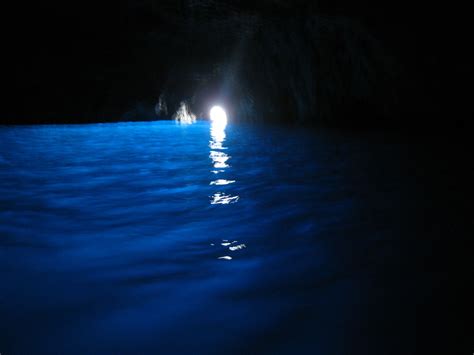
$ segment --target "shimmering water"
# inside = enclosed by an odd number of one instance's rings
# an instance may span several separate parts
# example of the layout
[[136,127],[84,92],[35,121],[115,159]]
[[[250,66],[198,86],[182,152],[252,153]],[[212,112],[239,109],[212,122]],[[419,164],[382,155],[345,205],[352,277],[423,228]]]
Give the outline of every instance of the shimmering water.
[[392,142],[337,134],[308,132],[289,128],[236,126],[212,127],[207,121],[185,126],[169,122],[79,125],[0,127],[0,354],[28,353],[167,354],[223,354],[227,353],[312,354],[390,353],[385,344],[409,344],[415,333],[409,320],[395,332],[393,328],[400,323],[400,308],[411,312],[407,288],[420,282],[416,275],[409,282],[400,276],[410,268],[410,258],[420,250],[411,240],[418,205],[414,177],[400,164],[403,148]]

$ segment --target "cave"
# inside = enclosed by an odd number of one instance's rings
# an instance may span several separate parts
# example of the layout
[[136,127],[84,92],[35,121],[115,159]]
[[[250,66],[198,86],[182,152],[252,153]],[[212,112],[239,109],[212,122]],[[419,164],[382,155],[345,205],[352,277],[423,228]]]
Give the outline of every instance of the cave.
[[[340,3],[301,1],[291,4],[281,1],[264,1],[260,3],[223,1],[123,1],[112,6],[79,1],[70,5],[51,2],[30,5],[28,13],[11,5],[14,34],[6,37],[6,60],[8,71],[4,85],[9,93],[2,119],[4,123],[43,123],[136,121],[169,119],[184,100],[198,115],[205,114],[210,100],[225,101],[236,120],[248,122],[274,122],[318,126],[386,128],[398,129],[408,124],[421,129],[446,129],[439,118],[444,113],[453,116],[450,126],[458,128],[468,123],[462,92],[453,97],[443,89],[449,80],[442,69],[450,67],[452,78],[463,76],[470,58],[467,54],[458,59],[464,62],[454,64],[448,48],[441,52],[437,46],[450,33],[436,25],[434,18],[444,10],[433,5],[425,15],[424,8],[398,3],[379,5],[368,2],[359,6]],[[154,110],[160,100],[168,107],[167,111]],[[452,30],[459,37],[465,29],[460,24]]]
[[469,41],[469,12],[454,4],[400,1],[224,0],[118,0],[114,2],[72,1],[11,2],[2,6],[3,97],[0,118],[0,354],[336,354],[470,354],[474,349],[469,331],[472,321],[472,253],[467,246],[472,234],[470,145],[472,55],[465,50]]

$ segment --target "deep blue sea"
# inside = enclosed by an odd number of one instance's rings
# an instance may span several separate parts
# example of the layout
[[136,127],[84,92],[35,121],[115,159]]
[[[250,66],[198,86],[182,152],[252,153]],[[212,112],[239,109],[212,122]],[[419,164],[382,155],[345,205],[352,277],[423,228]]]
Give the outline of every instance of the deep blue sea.
[[405,144],[373,134],[359,135],[281,127],[234,125],[215,127],[205,120],[188,126],[166,121],[154,122],[74,125],[0,126],[0,354],[388,354],[413,353],[416,344],[418,311],[432,288],[424,275],[412,270],[426,250],[423,240],[415,236],[427,226],[419,221],[424,200],[422,175],[411,160],[413,152]]

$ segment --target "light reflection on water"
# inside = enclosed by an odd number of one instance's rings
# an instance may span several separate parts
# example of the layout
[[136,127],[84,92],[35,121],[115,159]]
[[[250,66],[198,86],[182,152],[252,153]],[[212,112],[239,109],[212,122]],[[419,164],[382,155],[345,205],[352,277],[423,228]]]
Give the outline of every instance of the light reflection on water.
[[239,198],[239,196],[233,196],[229,194],[227,194],[216,192],[212,197],[210,203],[213,204],[227,204],[234,203],[238,202]]
[[212,181],[211,180],[210,185],[227,185],[235,182],[235,180],[218,179],[214,181]]
[[229,167],[229,164],[228,166],[227,162],[230,158],[227,154],[220,152],[211,151],[210,154],[210,158],[212,159],[214,168],[219,168],[221,169]]
[[[231,157],[222,151],[228,149],[224,145],[226,137],[225,129],[227,124],[213,120],[210,127],[210,135],[211,139],[209,145],[210,149],[210,154],[209,156],[215,169],[210,170],[212,173],[221,175],[229,172],[230,165],[227,163]],[[210,205],[226,205],[235,203],[239,201],[239,196],[228,193],[217,191],[210,197]],[[236,182],[236,180],[232,180],[220,178],[210,182],[210,185],[219,186],[223,186],[232,184]],[[244,248],[246,244],[241,244],[240,246],[230,247],[227,249],[230,251],[236,251]],[[223,256],[219,256],[218,259],[223,260],[232,260],[233,258],[227,254]],[[231,244],[223,242],[220,244],[224,246]]]
[[[215,174],[220,174],[228,172],[230,167],[228,163],[231,157],[227,154],[221,151],[228,149],[224,145],[226,137],[225,128],[226,130],[226,124],[215,122],[211,122],[210,131],[211,140],[209,146],[211,148],[209,156],[215,169],[210,170]],[[211,195],[210,204],[229,204],[238,202],[240,196],[218,191]],[[210,182],[210,185],[221,186],[228,185],[233,183],[237,180],[232,180],[219,178]]]

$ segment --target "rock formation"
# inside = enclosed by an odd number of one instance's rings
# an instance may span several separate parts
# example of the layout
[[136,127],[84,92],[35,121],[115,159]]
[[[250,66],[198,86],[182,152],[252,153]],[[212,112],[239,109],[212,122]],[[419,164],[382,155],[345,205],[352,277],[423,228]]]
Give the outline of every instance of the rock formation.
[[[135,1],[120,0],[114,6],[82,3],[77,3],[73,11],[60,4],[39,3],[24,18],[25,25],[16,37],[20,44],[6,49],[16,55],[9,64],[12,77],[6,80],[10,96],[5,115],[15,121],[68,122],[169,119],[177,112],[182,101],[199,117],[207,117],[210,105],[218,103],[225,106],[231,120],[257,122],[285,122],[342,126],[375,126],[405,119],[407,112],[437,112],[440,83],[430,74],[435,66],[427,66],[428,58],[415,66],[416,45],[409,27],[405,30],[394,26],[403,18],[388,24],[370,19],[349,3],[332,8],[323,2],[301,0],[294,2],[275,0],[234,2],[229,0]],[[398,45],[397,30],[405,43]],[[37,14],[47,14],[48,24]],[[431,47],[426,44],[422,53],[428,53]]]

